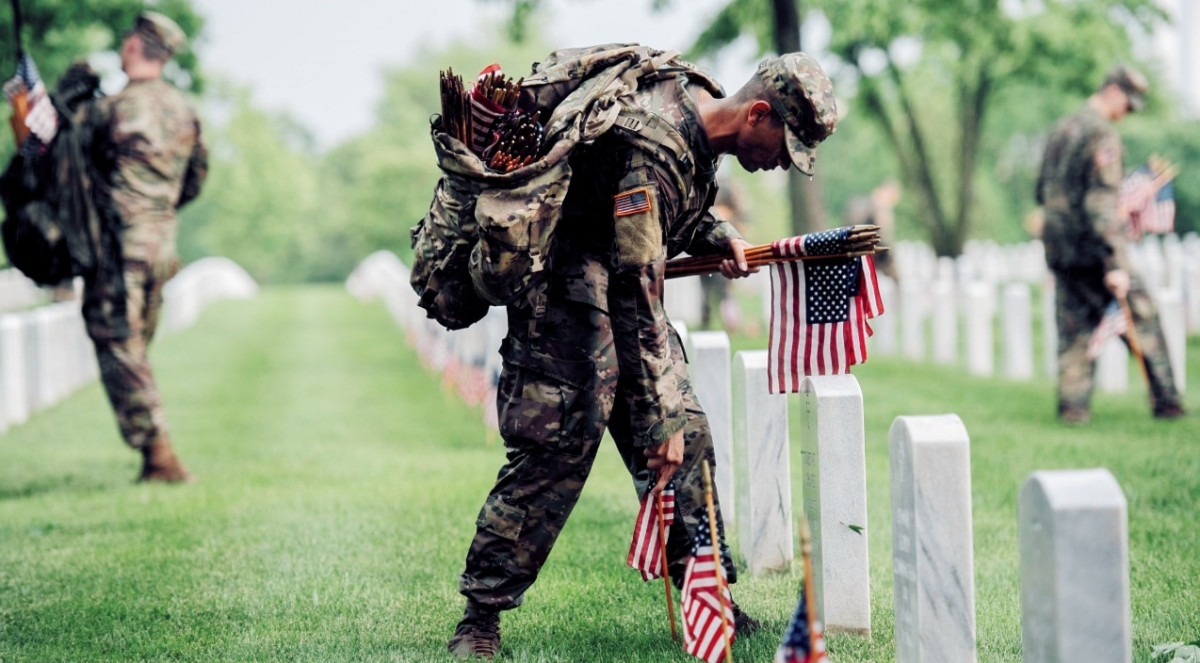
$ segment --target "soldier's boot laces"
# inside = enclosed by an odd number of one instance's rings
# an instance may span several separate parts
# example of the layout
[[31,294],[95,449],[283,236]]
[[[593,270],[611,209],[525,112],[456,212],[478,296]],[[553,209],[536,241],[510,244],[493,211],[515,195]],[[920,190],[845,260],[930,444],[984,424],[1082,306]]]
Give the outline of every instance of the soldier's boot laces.
[[500,646],[500,616],[498,611],[469,604],[448,645],[448,649],[452,654],[461,659],[477,658],[490,660],[498,653]]
[[744,636],[749,635],[758,630],[761,626],[760,622],[742,611],[740,607],[735,602],[732,607],[734,618],[735,633],[739,636]]
[[137,481],[142,482],[191,483],[195,480],[175,454],[169,440],[164,436],[142,450],[143,456],[143,467]]

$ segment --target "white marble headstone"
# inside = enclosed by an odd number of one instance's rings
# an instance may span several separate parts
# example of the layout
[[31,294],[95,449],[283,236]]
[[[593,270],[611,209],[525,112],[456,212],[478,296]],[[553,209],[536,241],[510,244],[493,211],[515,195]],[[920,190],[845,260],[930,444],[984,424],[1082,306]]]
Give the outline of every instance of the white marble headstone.
[[828,632],[846,632],[870,637],[871,628],[866,488],[865,434],[862,393],[856,377],[847,375],[807,376],[801,384],[801,412],[803,436],[801,442],[804,512],[811,526],[814,587],[818,612]]
[[958,361],[958,309],[954,282],[948,277],[935,281],[932,286],[932,308],[931,312],[932,326],[933,359],[936,364],[951,365]]
[[870,352],[877,352],[881,355],[894,355],[898,352],[897,313],[897,304],[898,294],[895,280],[883,274],[877,274],[881,298],[884,304],[884,314],[874,319],[870,323],[874,333],[868,340],[868,347]]
[[1048,275],[1042,282],[1040,309],[1042,318],[1043,342],[1043,358],[1045,374],[1050,377],[1056,377],[1058,373],[1058,343],[1056,293],[1056,283],[1053,275]]
[[1006,285],[1004,291],[1004,314],[1003,329],[1004,337],[1005,373],[1008,378],[1019,380],[1027,380],[1033,378],[1033,340],[1031,298],[1028,283],[1013,282]]
[[922,360],[926,357],[925,306],[925,293],[919,280],[915,278],[905,278],[900,281],[900,297],[899,310],[901,321],[901,339],[903,354],[906,358],[914,360]]
[[1116,479],[1106,468],[1078,470],[1041,471],[1030,474],[1019,494],[1019,525],[1024,661],[1028,663],[1064,663],[1080,661],[1091,663],[1129,663],[1132,659],[1127,513],[1126,499]]
[[995,308],[995,287],[988,283],[976,281],[967,284],[964,289],[966,328],[966,351],[968,372],[974,375],[989,376],[994,374],[995,356],[993,323]]
[[896,641],[897,663],[974,663],[976,659],[976,632],[974,594],[970,456],[969,436],[958,415],[897,416],[889,432],[893,529],[893,565]]
[[13,314],[0,315],[0,396],[3,400],[6,423],[11,426],[25,422],[29,414],[25,373],[26,369],[26,339],[23,315]]
[[1159,291],[1156,300],[1159,316],[1159,320],[1163,333],[1170,365],[1176,388],[1182,396],[1186,391],[1186,358],[1187,336],[1184,306],[1182,292],[1178,289],[1164,289]]
[[1126,393],[1129,388],[1130,353],[1122,340],[1115,336],[1108,339],[1105,343],[1095,365],[1095,384],[1098,389],[1107,393]]
[[751,575],[790,569],[793,557],[787,399],[786,394],[769,394],[767,386],[767,350],[737,351],[733,364],[733,395],[734,461],[738,540],[740,552]]
[[697,399],[705,412],[711,432],[715,457],[714,480],[724,519],[727,527],[734,528],[736,513],[736,501],[734,493],[733,466],[731,367],[731,353],[729,336],[723,331],[697,331],[690,334],[689,361],[691,366],[689,373]]

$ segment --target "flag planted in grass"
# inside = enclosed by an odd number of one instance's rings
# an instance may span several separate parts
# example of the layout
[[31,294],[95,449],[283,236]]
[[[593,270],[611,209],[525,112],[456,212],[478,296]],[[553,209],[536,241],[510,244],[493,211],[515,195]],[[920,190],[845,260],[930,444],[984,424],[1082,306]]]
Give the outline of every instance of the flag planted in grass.
[[648,493],[642,501],[636,521],[627,562],[630,567],[639,570],[645,582],[665,575],[665,563],[662,552],[663,547],[659,532],[669,528],[674,523],[675,495],[674,485],[672,481],[661,493],[662,505],[662,527],[659,526],[659,510],[652,495]]
[[1089,339],[1087,350],[1087,358],[1094,361],[1099,358],[1102,353],[1107,342],[1111,339],[1127,333],[1127,321],[1124,312],[1115,298],[1106,309],[1104,315]]
[[866,338],[872,334],[868,321],[884,312],[872,255],[845,256],[852,228],[846,227],[777,241],[779,255],[812,257],[816,259],[775,263],[770,273],[772,305],[768,347],[768,385],[770,393],[793,393],[798,391],[805,375],[827,375],[848,373],[851,366],[867,360]]
[[811,559],[811,540],[806,520],[801,521],[802,554],[805,572],[801,592],[794,615],[786,631],[782,642],[777,651],[774,663],[826,663],[827,659],[821,623],[817,620],[813,597]]
[[695,540],[694,549],[686,567],[681,599],[684,628],[685,651],[709,663],[716,663],[726,657],[727,647],[731,646],[735,636],[732,600],[724,574],[724,570],[713,547],[713,540],[708,518],[703,516]]

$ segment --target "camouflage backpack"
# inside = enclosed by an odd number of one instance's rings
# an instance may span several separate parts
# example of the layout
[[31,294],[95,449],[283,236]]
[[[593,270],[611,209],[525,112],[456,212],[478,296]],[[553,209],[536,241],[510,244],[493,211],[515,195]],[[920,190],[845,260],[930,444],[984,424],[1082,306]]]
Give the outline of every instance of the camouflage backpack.
[[719,94],[721,86],[672,53],[633,44],[612,44],[582,49],[566,49],[554,52],[521,81],[520,108],[544,118],[544,155],[528,165],[506,173],[493,172],[467,145],[441,131],[436,118],[431,131],[441,173],[428,213],[411,231],[414,260],[410,281],[428,315],[448,329],[465,328],[482,318],[490,307],[535,301],[549,264],[549,250],[571,179],[569,157],[576,145],[592,142],[615,127],[629,141],[649,149],[676,173],[678,161],[686,156],[687,144],[677,132],[652,114],[628,103],[632,92],[645,85],[685,71]]

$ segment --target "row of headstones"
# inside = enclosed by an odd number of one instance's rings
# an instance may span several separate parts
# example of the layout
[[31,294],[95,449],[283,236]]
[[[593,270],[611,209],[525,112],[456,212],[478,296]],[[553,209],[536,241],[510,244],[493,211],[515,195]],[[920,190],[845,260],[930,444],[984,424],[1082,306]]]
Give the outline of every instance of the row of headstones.
[[31,308],[46,302],[48,297],[45,291],[18,270],[11,268],[0,269],[0,312],[16,311]]
[[[80,387],[98,378],[99,372],[93,345],[87,334],[78,298],[58,302],[19,312],[0,314],[0,434],[12,426],[24,423],[30,416],[59,402]],[[213,258],[193,262],[164,286],[164,305],[161,322],[166,332],[178,331],[191,324],[203,306],[219,298],[251,298],[257,291],[257,286],[241,267],[227,260]],[[82,288],[77,282],[76,293]]]
[[[1100,471],[1034,473],[1022,491],[1020,523],[1026,661],[1129,661],[1131,651],[1124,499],[1109,473]],[[897,661],[974,662],[975,635],[969,439],[958,416],[898,417],[891,430],[893,536]],[[794,558],[787,397],[766,391],[766,351],[743,351],[731,356],[729,336],[723,331],[689,331],[685,323],[675,323],[688,350],[691,380],[711,426],[716,458],[715,482],[725,516],[750,574],[789,568]],[[852,375],[807,378],[803,383],[802,494],[805,513],[813,530],[815,592],[819,613],[829,631],[871,634],[867,532],[865,439],[861,390]],[[412,342],[440,348],[441,359],[426,363],[434,370],[444,369],[450,355],[463,362],[490,362],[499,343],[495,322],[503,319],[499,308],[471,328],[450,333],[425,318],[408,283],[408,271],[393,253],[380,252],[363,261],[347,281],[347,288],[361,300],[381,299]],[[1104,609],[1091,609],[1102,594]],[[1105,546],[1104,554],[1093,554],[1095,545]]]
[[[911,265],[899,282],[885,276],[879,278],[886,314],[872,321],[874,333],[867,346],[871,352],[948,365],[964,365],[969,373],[987,377],[997,374],[998,356],[1004,377],[1023,381],[1035,377],[1035,344],[1032,287],[1040,287],[1041,347],[1043,375],[1057,376],[1057,335],[1054,276],[1046,270],[1040,242],[989,249],[995,253],[1017,256],[1010,261],[1023,267],[1003,271],[995,267],[975,272],[968,266],[982,250],[955,259],[935,257],[926,245],[910,242],[901,244],[897,263]],[[1174,274],[1173,278],[1145,278],[1148,287],[1155,296],[1179,392],[1186,391],[1186,340],[1189,330],[1200,330],[1200,238],[1191,233],[1183,242],[1169,234],[1166,240],[1148,239],[1133,247],[1146,265],[1165,264],[1143,258],[1151,254],[1177,257],[1168,262],[1177,268],[1159,269],[1158,274]],[[671,319],[695,326],[700,320],[702,294],[699,276],[669,281],[664,302]],[[1124,394],[1129,388],[1129,352],[1118,338],[1109,340],[1098,362],[1097,385],[1101,391]],[[762,273],[751,277],[749,288],[757,292],[764,304],[763,321],[769,320],[769,279]],[[985,274],[993,277],[1018,274],[1023,278],[1006,282],[976,277]],[[913,264],[928,264],[929,269],[916,269]],[[1176,250],[1161,251],[1159,244]]]
[[[949,281],[937,281],[929,288],[910,281],[901,282],[898,293],[895,283],[886,277],[880,277],[881,292],[888,313],[872,321],[875,333],[867,346],[881,355],[900,355],[915,361],[932,360],[936,364],[955,365],[964,364],[969,374],[991,376],[997,373],[997,353],[1003,365],[1002,375],[1013,380],[1028,380],[1035,376],[1034,325],[1031,285],[1014,281],[1000,287],[983,282],[967,283],[958,293]],[[1186,385],[1186,354],[1189,314],[1185,309],[1182,294],[1178,289],[1158,289],[1154,294],[1170,360],[1179,392],[1184,393]],[[1041,283],[1040,298],[1042,373],[1047,376],[1056,377],[1058,337],[1056,318],[1056,292],[1053,277],[1049,276]],[[1097,386],[1104,392],[1125,393],[1129,386],[1129,353],[1127,347],[1114,336],[1105,345],[1097,365]]]
[[[1052,662],[1072,660],[1125,663],[1131,659],[1126,509],[1120,488],[1107,470],[1034,472],[1021,490],[1019,520],[1025,662]],[[889,434],[892,498],[894,595],[897,662],[975,662],[976,648],[969,436],[957,415],[897,417]],[[688,334],[693,383],[712,426],[717,459],[717,489],[728,522],[736,532],[737,548],[751,574],[788,569],[794,560],[787,396],[767,393],[765,351],[739,351],[730,362],[728,338],[721,331]],[[866,498],[865,445],[861,389],[853,375],[807,377],[802,386],[801,491],[805,513],[813,532],[814,592],[818,612],[828,631],[871,635]]]

